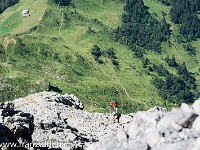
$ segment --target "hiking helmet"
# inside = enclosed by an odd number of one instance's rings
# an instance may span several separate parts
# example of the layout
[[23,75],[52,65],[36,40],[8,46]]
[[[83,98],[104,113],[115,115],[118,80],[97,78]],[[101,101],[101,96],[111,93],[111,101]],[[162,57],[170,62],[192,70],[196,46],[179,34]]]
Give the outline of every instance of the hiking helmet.
[[117,103],[116,99],[115,101],[114,99],[114,103]]

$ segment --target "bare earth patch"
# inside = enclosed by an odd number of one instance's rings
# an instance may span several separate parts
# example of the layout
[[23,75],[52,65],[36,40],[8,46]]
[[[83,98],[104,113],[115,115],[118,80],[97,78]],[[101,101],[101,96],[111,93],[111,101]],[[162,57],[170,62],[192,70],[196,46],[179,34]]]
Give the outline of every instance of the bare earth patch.
[[10,67],[10,64],[6,62],[1,64],[4,65],[6,67]]
[[113,24],[116,23],[116,16],[110,16],[109,23],[109,24]]
[[79,37],[79,34],[76,33],[72,36],[75,37]]

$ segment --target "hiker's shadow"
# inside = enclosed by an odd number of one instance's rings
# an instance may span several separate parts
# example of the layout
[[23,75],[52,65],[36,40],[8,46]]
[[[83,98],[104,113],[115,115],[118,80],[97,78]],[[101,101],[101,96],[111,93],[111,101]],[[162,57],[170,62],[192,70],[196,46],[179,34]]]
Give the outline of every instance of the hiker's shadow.
[[52,91],[60,93],[63,91],[61,90],[57,87],[50,85],[50,82],[48,85],[47,91]]

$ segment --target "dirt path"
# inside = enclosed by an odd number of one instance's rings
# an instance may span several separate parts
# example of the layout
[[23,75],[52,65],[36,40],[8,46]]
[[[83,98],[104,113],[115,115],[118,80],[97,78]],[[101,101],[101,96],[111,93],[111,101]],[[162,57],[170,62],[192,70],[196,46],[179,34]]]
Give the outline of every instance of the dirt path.
[[0,26],[8,16],[7,14],[4,19],[3,17],[3,19],[0,23]]
[[47,9],[47,6],[45,6],[45,9],[43,13],[38,20],[39,24],[40,23]]
[[10,42],[10,40],[12,40],[14,44],[14,48],[16,44],[16,40],[13,38],[9,39],[8,35],[5,39],[4,37],[4,47],[6,51],[8,46],[8,45]]
[[[105,72],[101,66],[97,64],[97,63],[92,56],[86,54],[85,53],[86,57],[91,58],[91,59],[93,63],[94,65],[95,63],[96,68],[100,68],[97,70],[102,70],[102,71],[104,74],[105,75],[109,78],[116,84],[120,86],[124,91],[128,98],[131,99],[131,100],[141,104],[144,104],[148,109],[149,107],[146,103],[135,100],[132,98],[130,96],[127,91],[124,87],[125,86],[123,86],[119,83],[115,81],[112,77]],[[68,45],[78,52],[78,49],[70,44],[65,37],[61,34],[61,30],[63,23],[63,12],[61,10],[60,11],[58,6],[57,9],[61,12],[62,12],[61,23],[59,29],[59,34],[65,41]]]
[[8,46],[8,45],[10,41],[9,40],[8,38],[10,37],[6,37],[4,40],[4,46],[6,51]]

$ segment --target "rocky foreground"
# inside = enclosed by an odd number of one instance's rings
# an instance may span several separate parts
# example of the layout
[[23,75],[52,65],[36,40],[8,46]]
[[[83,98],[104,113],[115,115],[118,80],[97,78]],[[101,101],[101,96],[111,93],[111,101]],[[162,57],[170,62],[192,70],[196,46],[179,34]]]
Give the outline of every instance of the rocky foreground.
[[[83,110],[83,106],[79,99],[73,95],[62,95],[52,92],[40,92],[24,98],[17,99],[11,102],[0,103],[0,143],[0,147],[11,147],[7,149],[18,149],[15,147],[22,147],[25,149],[59,149],[68,150],[75,149],[79,150],[83,149],[92,150],[163,150],[200,150],[200,100],[196,101],[190,108],[187,104],[182,104],[181,108],[172,110],[171,112],[160,111],[160,109],[150,109],[155,111],[153,112],[137,112],[136,114],[124,115],[120,118],[120,123],[113,123],[113,114],[97,113],[90,113]],[[5,145],[13,143],[15,145]]]

